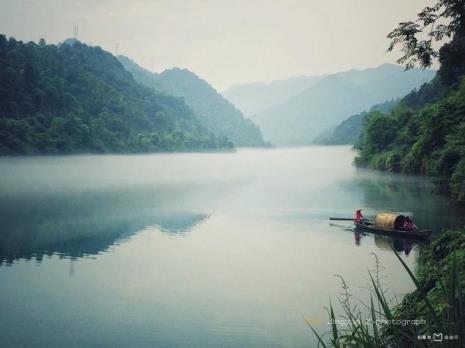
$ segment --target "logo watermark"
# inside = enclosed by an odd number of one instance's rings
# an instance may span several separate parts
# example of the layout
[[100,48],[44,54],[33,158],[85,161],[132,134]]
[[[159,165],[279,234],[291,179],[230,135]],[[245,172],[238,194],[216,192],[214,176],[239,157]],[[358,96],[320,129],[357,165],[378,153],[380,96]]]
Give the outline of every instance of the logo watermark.
[[428,340],[436,342],[458,340],[460,335],[454,334],[453,334],[433,333],[431,336],[431,334],[425,335],[418,335],[417,338],[419,340]]

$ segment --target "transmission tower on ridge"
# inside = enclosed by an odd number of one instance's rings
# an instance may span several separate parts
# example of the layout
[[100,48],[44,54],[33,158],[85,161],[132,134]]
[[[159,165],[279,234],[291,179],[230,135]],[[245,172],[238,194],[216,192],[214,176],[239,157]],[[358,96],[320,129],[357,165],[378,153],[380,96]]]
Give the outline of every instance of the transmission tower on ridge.
[[76,40],[78,40],[78,25],[73,25],[73,38]]

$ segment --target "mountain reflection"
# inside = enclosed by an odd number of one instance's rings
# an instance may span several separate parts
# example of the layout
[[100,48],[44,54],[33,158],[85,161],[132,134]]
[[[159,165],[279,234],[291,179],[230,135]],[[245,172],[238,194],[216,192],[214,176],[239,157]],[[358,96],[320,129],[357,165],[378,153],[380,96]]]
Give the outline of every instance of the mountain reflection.
[[39,262],[45,257],[57,254],[63,257],[77,258],[97,254],[106,250],[118,240],[124,239],[149,226],[157,226],[163,233],[176,234],[184,234],[208,218],[207,214],[197,213],[182,203],[191,192],[187,187],[162,187],[142,187],[133,189],[80,192],[68,192],[4,194],[0,198],[0,219],[2,223],[0,238],[0,263],[10,263],[19,258],[29,259],[34,258]]
[[157,219],[156,225],[160,228],[161,232],[166,234],[173,235],[183,235],[188,232],[189,232],[209,218],[209,216],[204,214],[193,214],[189,215],[172,216],[168,215]]

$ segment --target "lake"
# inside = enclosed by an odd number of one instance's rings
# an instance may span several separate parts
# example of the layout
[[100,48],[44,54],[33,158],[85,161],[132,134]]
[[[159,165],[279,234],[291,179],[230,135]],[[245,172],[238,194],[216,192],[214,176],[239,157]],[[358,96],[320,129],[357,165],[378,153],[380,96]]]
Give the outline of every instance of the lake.
[[303,319],[311,321],[320,332],[328,331],[326,307],[332,301],[336,306],[342,290],[337,274],[345,278],[355,298],[367,302],[370,270],[375,268],[375,252],[382,265],[382,280],[393,298],[413,289],[412,283],[391,250],[392,245],[409,266],[414,266],[418,246],[406,241],[354,234],[348,221],[330,226],[329,216],[352,217],[355,208],[363,208],[366,217],[381,211],[395,211],[411,215],[419,226],[436,229],[464,224],[460,214],[442,197],[433,193],[430,180],[356,169],[352,164],[354,153],[348,146],[287,148],[285,149],[241,149],[234,153],[213,153],[5,158],[0,159],[0,285],[0,336],[4,347],[34,346],[59,347],[314,347],[317,341]]

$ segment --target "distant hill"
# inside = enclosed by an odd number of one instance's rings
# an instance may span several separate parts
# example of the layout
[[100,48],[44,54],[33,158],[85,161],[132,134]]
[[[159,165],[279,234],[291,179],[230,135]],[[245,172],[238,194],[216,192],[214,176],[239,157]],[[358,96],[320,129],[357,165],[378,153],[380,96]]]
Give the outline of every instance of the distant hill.
[[64,45],[73,46],[73,45],[78,43],[79,44],[83,44],[80,41],[75,38],[68,38],[66,39],[62,42],[57,45],[59,46]]
[[238,146],[265,146],[260,129],[249,119],[245,118],[243,114],[217,92],[213,87],[193,73],[188,70],[177,68],[166,70],[159,74],[144,69],[128,58],[123,56],[119,56],[119,60],[128,71],[133,75],[136,80],[145,85],[151,87],[157,91],[183,98],[187,104],[198,116],[203,123],[210,131],[219,136],[225,136]]
[[90,47],[75,40],[67,41],[60,46],[46,45],[42,39],[38,45],[32,42],[26,44],[0,34],[0,154],[47,154],[131,152],[178,151],[225,148],[231,148],[232,144],[225,138],[217,138],[203,126],[189,107],[179,98],[159,94],[135,81],[114,56],[98,47]]
[[266,140],[276,145],[302,145],[312,143],[323,133],[331,130],[350,115],[358,113],[386,100],[402,97],[414,89],[431,80],[435,76],[435,71],[414,69],[409,71],[404,71],[403,67],[391,64],[385,64],[376,68],[363,70],[352,70],[326,76],[318,81],[314,85],[295,96],[280,104],[263,111],[251,117],[261,128]]
[[359,138],[361,134],[364,122],[368,114],[376,112],[386,115],[390,113],[393,108],[398,104],[399,100],[391,100],[383,103],[374,105],[367,111],[363,111],[359,114],[353,115],[339,124],[334,130],[329,137],[322,141],[324,144],[333,145],[354,144]]
[[320,75],[318,76],[300,76],[287,79],[273,81],[268,83],[260,82],[232,86],[223,92],[223,96],[229,100],[247,116],[250,116],[261,112],[267,109],[282,103],[311,87],[326,75]]

